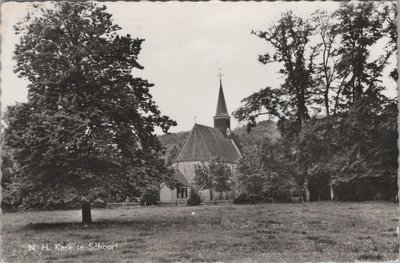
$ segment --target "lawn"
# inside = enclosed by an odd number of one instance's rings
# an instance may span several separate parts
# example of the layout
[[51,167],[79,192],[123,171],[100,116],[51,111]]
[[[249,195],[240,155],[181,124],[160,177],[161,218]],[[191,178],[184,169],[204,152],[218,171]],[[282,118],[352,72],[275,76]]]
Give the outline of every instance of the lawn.
[[[352,261],[357,260],[382,261],[393,260],[398,257],[399,247],[396,231],[398,220],[398,204],[385,202],[346,203],[315,202],[300,204],[227,205],[217,205],[190,207],[152,207],[124,209],[93,209],[92,214],[94,224],[90,226],[80,225],[80,210],[66,211],[30,212],[7,213],[2,215],[2,235],[4,258],[6,262],[191,262],[281,262]],[[111,246],[112,250],[92,250],[95,243]],[[45,249],[46,244],[50,250]]]

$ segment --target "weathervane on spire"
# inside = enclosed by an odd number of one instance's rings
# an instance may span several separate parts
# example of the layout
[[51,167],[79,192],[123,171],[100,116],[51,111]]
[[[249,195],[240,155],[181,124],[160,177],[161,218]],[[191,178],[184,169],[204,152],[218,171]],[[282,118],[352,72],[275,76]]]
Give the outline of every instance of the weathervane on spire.
[[221,81],[223,74],[221,72],[221,68],[218,68],[219,74],[217,75],[220,79]]

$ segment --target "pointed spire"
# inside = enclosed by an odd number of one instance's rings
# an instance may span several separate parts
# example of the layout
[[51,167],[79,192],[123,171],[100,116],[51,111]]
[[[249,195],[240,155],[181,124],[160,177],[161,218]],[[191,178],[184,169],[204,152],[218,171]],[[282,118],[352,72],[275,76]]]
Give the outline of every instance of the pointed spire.
[[220,86],[218,99],[217,103],[216,114],[214,117],[214,118],[219,117],[229,117],[229,115],[226,104],[223,91],[222,84],[222,78],[221,80],[222,75],[221,73],[219,74],[220,80]]

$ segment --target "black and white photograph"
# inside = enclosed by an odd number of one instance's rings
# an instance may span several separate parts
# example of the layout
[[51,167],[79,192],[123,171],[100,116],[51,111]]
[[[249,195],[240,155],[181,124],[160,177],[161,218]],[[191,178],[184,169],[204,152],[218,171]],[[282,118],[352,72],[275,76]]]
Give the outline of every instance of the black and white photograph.
[[307,262],[399,262],[399,231],[397,51],[397,1],[161,1],[6,1],[1,4],[1,211],[1,262],[220,262],[224,263]]

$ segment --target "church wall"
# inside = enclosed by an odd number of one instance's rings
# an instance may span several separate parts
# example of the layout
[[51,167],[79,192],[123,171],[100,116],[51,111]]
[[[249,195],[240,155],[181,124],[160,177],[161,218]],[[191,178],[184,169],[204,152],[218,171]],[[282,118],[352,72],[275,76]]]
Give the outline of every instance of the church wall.
[[[235,196],[235,191],[221,192],[219,192],[213,191],[213,200],[232,200]],[[199,192],[202,201],[210,201],[210,191],[208,190],[203,190]]]
[[[170,202],[181,201],[181,202],[186,200],[186,198],[177,198],[177,190],[168,188],[166,185],[163,185],[160,190],[160,202]],[[189,187],[188,190],[188,197],[189,197],[191,189]]]
[[[178,201],[183,201],[187,199],[181,198],[177,198],[176,191],[171,189],[166,186],[163,186],[160,191],[160,202],[162,203],[166,203]],[[234,198],[234,191],[225,192],[221,193],[219,192],[213,191],[213,200],[225,200],[230,199],[230,200]],[[202,201],[210,201],[210,191],[208,190],[200,190],[199,193]],[[191,189],[189,187],[188,189],[188,197],[190,194]]]
[[163,185],[160,190],[160,202],[171,202],[172,200],[172,194],[173,190],[172,190],[165,185]]
[[[176,165],[180,171],[188,178],[190,182],[193,182],[194,176],[195,175],[194,168],[196,164],[202,164],[202,162],[198,161],[193,161],[189,162],[182,162],[174,163],[175,167]],[[224,164],[226,165],[232,169],[233,174],[235,174],[236,170],[237,164],[227,163]],[[203,162],[206,163],[208,162]]]
[[193,161],[195,162],[179,162],[175,164],[182,174],[186,176],[190,182],[193,182],[194,174],[194,168],[196,164],[201,164],[201,162],[196,161],[198,162]]

